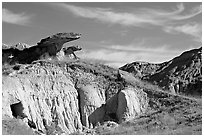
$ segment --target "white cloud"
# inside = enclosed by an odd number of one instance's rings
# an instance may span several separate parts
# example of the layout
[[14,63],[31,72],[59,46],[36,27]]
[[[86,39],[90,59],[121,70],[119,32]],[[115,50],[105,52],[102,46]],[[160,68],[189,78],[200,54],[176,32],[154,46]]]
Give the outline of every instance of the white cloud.
[[99,8],[81,7],[72,5],[64,4],[57,4],[61,7],[67,10],[68,10],[74,14],[74,15],[82,17],[87,18],[95,19],[106,23],[121,24],[121,25],[130,26],[128,25],[138,26],[142,24],[143,23],[147,22],[152,22],[154,25],[154,21],[151,21],[151,20],[139,17],[138,17],[133,14],[125,12],[124,13],[120,12],[120,13],[115,12],[111,9]]
[[3,8],[2,11],[2,21],[8,23],[20,25],[28,25],[26,24],[30,23],[30,18],[31,20],[32,15],[28,15],[24,13],[14,13],[11,11],[7,9]]
[[[165,32],[175,34],[179,33],[193,36],[194,40],[199,41],[201,40],[201,25],[191,24],[190,24],[188,19],[190,19],[195,16],[202,13],[201,5],[195,6],[191,8],[186,8],[183,3],[180,3],[175,6],[177,7],[172,7],[172,10],[163,9],[143,8],[137,8],[133,11],[120,11],[109,8],[101,8],[76,6],[74,5],[62,3],[55,3],[50,5],[57,6],[61,9],[67,12],[67,11],[71,12],[74,16],[81,17],[96,20],[104,23],[113,24],[119,24],[123,26],[144,27],[147,25],[158,26]],[[124,35],[126,34],[124,33],[120,33]]]
[[201,5],[196,7],[195,7],[188,11],[188,13],[184,15],[176,15],[171,17],[171,19],[176,20],[183,20],[191,18],[201,13],[202,11],[202,6]]
[[201,13],[202,12],[201,5],[199,6],[193,7],[193,8],[189,10],[190,9],[185,9],[184,5],[182,4],[184,3],[181,3],[177,5],[175,10],[171,11],[162,10],[156,9],[158,10],[153,9],[149,9],[145,8],[144,9],[140,9],[140,12],[148,15],[152,17],[152,19],[158,19],[162,24],[162,22],[165,23],[169,21],[172,21],[183,20],[191,18]]
[[202,38],[202,28],[201,24],[195,23],[190,23],[186,24],[177,26],[168,26],[164,28],[164,32],[165,31],[169,33],[183,33],[187,35],[193,36],[197,42],[198,41],[201,42]]
[[201,7],[202,6],[195,7],[189,11],[188,9],[186,14],[180,14],[184,12],[185,8],[183,4],[182,3],[178,5],[177,6],[175,10],[169,11],[156,9],[140,8],[135,10],[134,13],[126,12],[117,12],[112,9],[108,8],[109,9],[103,8],[82,7],[68,4],[64,4],[58,3],[59,4],[54,4],[59,6],[63,9],[67,10],[71,12],[75,15],[81,17],[93,19],[103,22],[107,23],[118,24],[128,26],[143,26],[149,24],[149,25],[153,25],[164,26],[173,21],[188,19],[193,17],[201,13],[202,12]]
[[158,48],[154,49],[156,48],[135,47],[135,48],[132,46],[113,45],[111,46],[105,46],[110,48],[85,51],[84,52],[79,54],[79,57],[83,58],[101,60],[102,60],[108,63],[105,64],[107,64],[114,67],[118,67],[124,64],[129,63],[136,61],[144,61],[154,63],[159,63],[170,60],[171,59],[177,55],[181,54],[180,53],[179,51],[171,51],[166,48],[166,46],[165,46]]
[[[113,62],[118,62],[118,61],[122,62],[126,62],[127,61],[127,57],[126,59],[127,55],[126,52],[122,51],[118,52],[120,51],[114,51],[106,49],[100,49],[98,50],[94,50],[85,52],[82,54],[80,54],[80,57],[85,58],[91,58],[99,60],[103,60]],[[133,61],[134,59],[132,57],[129,57],[128,61],[129,60]]]
[[134,52],[136,53],[141,52],[146,53],[150,52],[155,53],[178,53],[177,51],[169,50],[167,45],[160,46],[156,47],[151,48],[150,44],[149,47],[147,47],[141,44],[133,45],[134,44],[130,45],[113,45],[106,47],[113,50],[123,51],[130,52]]

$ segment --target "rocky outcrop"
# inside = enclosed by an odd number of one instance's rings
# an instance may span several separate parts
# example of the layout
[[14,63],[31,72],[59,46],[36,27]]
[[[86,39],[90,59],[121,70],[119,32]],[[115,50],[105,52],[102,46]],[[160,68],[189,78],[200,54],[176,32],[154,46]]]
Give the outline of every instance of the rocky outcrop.
[[173,90],[177,93],[176,94],[182,93],[186,94],[199,95],[199,97],[202,93],[202,48],[198,48],[200,49],[194,49],[183,53],[179,56],[175,58],[168,62],[168,64],[162,70],[162,71],[151,76],[149,80],[150,81],[157,83],[160,86],[169,89],[169,87],[164,87],[167,85],[171,85],[173,86]]
[[[66,58],[66,57],[71,58],[78,59],[80,58],[76,56],[74,52],[77,51],[83,50],[82,49],[82,48],[78,46],[68,46],[70,47],[65,47],[60,50],[57,54],[57,58],[58,60],[62,60]],[[74,57],[71,57],[72,54]]]
[[19,50],[23,50],[27,48],[31,47],[31,46],[25,43],[16,43],[18,44],[14,45],[11,47],[10,48],[18,49]]
[[[146,94],[140,90],[136,90],[134,86],[124,80],[121,82],[123,78],[118,79],[118,70],[101,65],[90,64],[86,62],[79,61],[75,61],[67,63],[39,61],[31,64],[23,65],[9,74],[7,73],[3,73],[2,82],[2,118],[8,117],[13,118],[22,119],[29,127],[45,134],[61,134],[63,133],[67,134],[82,131],[87,128],[95,127],[98,123],[102,123],[106,121],[113,121],[117,122],[122,121],[123,118],[127,119],[130,117],[134,118],[135,116],[139,115],[145,111],[145,107],[148,103]],[[124,89],[118,88],[123,83],[131,88]],[[131,102],[125,104],[120,102]],[[123,117],[124,115],[129,117]]]
[[103,106],[105,103],[105,99],[106,99],[105,95],[105,91],[101,91],[96,85],[88,85],[81,87],[78,89],[80,100],[80,110],[81,114],[82,124],[87,127],[91,127],[95,126],[98,122],[102,122],[105,114],[105,109]]
[[2,45],[2,49],[5,49],[3,50],[13,48],[14,49],[23,50],[27,48],[31,47],[31,46],[25,43],[18,43],[14,45],[9,46],[11,45],[7,45],[3,43]]
[[4,43],[2,43],[2,49],[6,49],[10,48],[10,46]]
[[127,64],[121,67],[120,68],[120,69],[131,73],[134,74],[135,77],[143,79],[146,77],[150,76],[155,73],[156,73],[156,71],[160,68],[161,64],[156,64],[145,62],[132,62],[134,63]]
[[40,46],[45,46],[54,44],[59,47],[59,51],[61,49],[63,44],[67,42],[75,40],[80,38],[81,36],[81,34],[70,32],[72,33],[67,33],[63,32],[65,33],[58,33],[56,34],[43,39],[39,42],[36,44]]
[[130,72],[144,80],[146,80],[154,84],[158,85],[162,88],[166,90],[168,90],[175,94],[184,94],[199,95],[199,97],[202,93],[202,48],[197,48],[199,49],[195,49],[182,53],[180,56],[176,57],[170,61],[159,64],[144,63],[136,62],[129,64],[125,65],[119,69]]
[[140,89],[130,88],[125,88],[125,89],[119,92],[118,97],[118,103],[117,112],[117,116],[119,123],[135,118],[137,116],[138,116],[146,111],[148,103],[147,94]]
[[25,64],[30,63],[36,60],[44,58],[55,57],[58,52],[62,49],[63,44],[74,40],[79,39],[81,34],[73,33],[58,33],[54,35],[53,35],[41,40],[36,46],[33,46],[29,48],[25,47],[27,46],[22,46],[22,44],[6,49],[2,49],[2,60],[3,64],[7,63],[9,64],[13,64],[18,63]]
[[[2,96],[3,98],[3,116],[7,115],[11,117],[15,115],[19,117],[27,117],[29,121],[30,121],[36,126],[31,126],[34,128],[45,133],[52,125],[59,132],[71,133],[81,129],[82,127],[80,120],[80,116],[78,102],[78,93],[73,84],[70,77],[63,72],[59,68],[55,67],[48,69],[44,68],[46,67],[32,66],[37,68],[31,68],[27,70],[24,74],[19,74],[15,76],[11,77],[3,77],[3,84],[2,82],[3,90]],[[13,112],[11,106],[14,106]],[[17,111],[14,111],[15,107]]]

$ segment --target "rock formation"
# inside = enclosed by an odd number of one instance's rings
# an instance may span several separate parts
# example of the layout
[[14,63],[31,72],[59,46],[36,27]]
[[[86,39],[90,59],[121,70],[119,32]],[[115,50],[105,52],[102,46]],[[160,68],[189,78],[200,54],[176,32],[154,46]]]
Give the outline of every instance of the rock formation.
[[202,93],[202,73],[201,75],[202,69],[202,48],[197,48],[199,49],[194,49],[183,53],[179,56],[169,61],[160,64],[156,64],[146,63],[136,62],[129,64],[126,65],[120,68],[122,70],[133,73],[135,76],[153,83],[158,85],[164,89],[169,90],[173,93],[178,94],[188,94],[199,95],[199,97]]
[[82,48],[78,46],[70,46],[66,48],[63,48],[63,50],[66,56],[73,55],[74,55],[74,58],[76,59],[79,57],[76,56],[74,52],[77,51],[78,51],[82,50]]
[[2,49],[6,49],[10,48],[10,46],[4,43],[2,43]]
[[29,48],[26,47],[21,45],[22,46],[17,45],[16,47],[12,47],[8,49],[2,49],[2,61],[4,65],[4,63],[13,64],[17,63],[24,64],[30,63],[36,60],[47,57],[55,57],[58,52],[62,49],[63,44],[80,38],[81,34],[75,33],[58,33],[54,35],[53,35],[41,40],[42,41],[38,42],[36,46],[33,46]]
[[[25,122],[32,128],[45,134],[67,134],[85,130],[87,128],[95,127],[98,123],[102,123],[106,121],[112,121],[119,122],[123,117],[123,113],[128,116],[134,117],[143,113],[147,109],[143,106],[147,106],[147,94],[139,90],[134,90],[134,86],[124,80],[122,83],[124,83],[132,88],[131,92],[126,93],[126,89],[121,91],[120,87],[122,78],[118,81],[117,76],[117,70],[101,65],[90,64],[86,62],[79,61],[66,63],[54,63],[46,61],[36,61],[35,63],[23,65],[9,74],[3,74],[2,81],[3,81],[2,86],[2,118],[8,117],[10,118],[14,117],[20,119],[26,119]],[[131,102],[135,104],[124,104],[122,108],[123,109],[127,107],[128,111],[119,110],[122,107],[117,104],[120,103],[118,98],[122,98],[124,102]],[[125,96],[131,94],[131,99]]]
[[64,46],[57,54],[57,58],[58,60],[62,60],[66,57],[73,58],[69,56],[73,55],[74,57],[74,59],[78,59],[80,58],[76,56],[74,52],[77,51],[83,50],[82,49],[82,48],[78,46],[70,46],[65,48]]
[[14,49],[23,50],[27,48],[31,47],[31,46],[25,43],[18,43],[14,45],[9,46],[11,45],[7,45],[3,43],[2,45],[2,49],[5,49],[3,50],[13,48]]
[[[145,93],[140,89],[130,88],[125,88],[125,89],[120,92],[119,91],[118,98],[118,103],[117,112],[117,116],[119,123],[132,119],[141,114],[145,112],[146,108],[147,108],[148,100]],[[142,99],[141,97],[142,95]]]
[[[2,115],[3,119],[13,119],[11,118],[21,119],[29,127],[36,130],[39,134],[68,134],[84,130],[88,128],[92,128],[101,123],[108,121],[122,122],[130,118],[133,118],[145,112],[148,102],[147,95],[141,90],[136,90],[134,84],[130,83],[136,79],[128,80],[132,77],[126,73],[109,67],[104,65],[89,63],[78,60],[73,60],[68,62],[60,61],[63,56],[69,56],[71,53],[76,58],[75,51],[81,50],[81,48],[77,46],[62,48],[64,43],[80,38],[80,34],[68,33],[60,33],[43,39],[35,46],[29,47],[26,45],[18,44],[9,48],[3,48],[3,65],[6,66],[3,70],[2,85]],[[50,60],[39,60],[42,58],[47,57],[57,57],[59,60],[48,61]],[[128,89],[124,89],[128,86]]]
[[155,73],[156,73],[156,71],[160,68],[161,64],[156,64],[145,62],[132,62],[134,63],[127,64],[121,67],[120,69],[134,74],[136,78],[137,77],[143,79],[146,77],[150,76]]
[[[69,133],[75,132],[77,129],[81,129],[82,127],[80,120],[80,116],[78,103],[77,96],[78,98],[78,93],[73,84],[70,77],[66,76],[60,69],[56,67],[52,67],[49,69],[42,67],[32,66],[33,68],[28,69],[24,72],[28,74],[19,74],[15,76],[11,77],[3,77],[3,96],[2,94],[3,100],[3,116],[7,115],[10,117],[17,115],[19,116],[24,115],[28,118],[29,121],[32,121],[37,129],[46,133],[46,129],[50,126],[54,124],[57,128],[64,132]],[[16,111],[12,111],[10,107],[16,104]],[[19,109],[17,108],[18,106],[23,108]]]
[[14,45],[11,47],[10,48],[18,49],[19,50],[23,50],[27,48],[31,47],[31,46],[25,43],[16,43],[18,44]]
[[104,103],[105,105],[105,99],[106,99],[105,95],[105,91],[101,91],[101,89],[96,86],[92,85],[88,85],[81,87],[78,89],[80,100],[80,110],[81,114],[82,124],[87,127],[92,127],[96,125],[98,121],[99,122],[102,122],[105,114],[105,109],[103,106]]

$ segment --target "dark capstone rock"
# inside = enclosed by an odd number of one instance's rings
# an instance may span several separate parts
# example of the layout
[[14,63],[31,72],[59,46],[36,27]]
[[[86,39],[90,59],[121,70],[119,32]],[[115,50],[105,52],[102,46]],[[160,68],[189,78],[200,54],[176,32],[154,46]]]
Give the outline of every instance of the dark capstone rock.
[[55,57],[58,52],[62,49],[63,44],[80,38],[81,34],[70,32],[72,33],[58,33],[41,40],[37,45],[30,47],[20,44],[20,45],[18,44],[15,46],[8,48],[3,48],[2,51],[2,61],[4,65],[6,63],[11,64],[19,63],[24,64],[28,64],[36,60],[47,57]]

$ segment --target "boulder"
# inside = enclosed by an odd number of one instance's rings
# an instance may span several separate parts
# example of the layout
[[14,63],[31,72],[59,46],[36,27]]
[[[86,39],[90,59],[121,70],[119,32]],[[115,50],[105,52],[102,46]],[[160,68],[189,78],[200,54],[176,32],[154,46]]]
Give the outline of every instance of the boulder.
[[112,97],[106,101],[106,105],[105,103],[106,108],[106,112],[105,116],[104,121],[109,121],[109,120],[118,122],[119,123],[129,120],[136,117],[140,115],[146,111],[148,105],[148,101],[147,94],[140,89],[130,86],[127,87],[120,91]]
[[98,122],[102,122],[105,114],[105,105],[104,107],[105,101],[105,92],[100,90],[96,85],[85,85],[87,86],[83,86],[78,89],[80,100],[80,108],[82,123],[84,126],[89,127],[95,126]]
[[119,92],[118,97],[118,104],[117,111],[116,116],[117,114],[118,122],[120,123],[124,121],[126,121],[136,117],[136,116],[140,115],[146,111],[148,104],[147,94],[140,89],[136,89],[131,87],[128,87],[123,90]]

